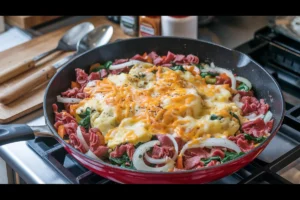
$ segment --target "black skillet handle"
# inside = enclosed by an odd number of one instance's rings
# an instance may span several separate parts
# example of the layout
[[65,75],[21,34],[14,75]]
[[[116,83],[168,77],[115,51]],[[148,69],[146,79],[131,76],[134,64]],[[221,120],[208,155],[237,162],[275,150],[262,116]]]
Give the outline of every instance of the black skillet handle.
[[28,125],[24,124],[11,124],[7,125],[0,125],[0,146],[2,145],[25,140],[30,140],[35,138],[34,132],[33,131]]

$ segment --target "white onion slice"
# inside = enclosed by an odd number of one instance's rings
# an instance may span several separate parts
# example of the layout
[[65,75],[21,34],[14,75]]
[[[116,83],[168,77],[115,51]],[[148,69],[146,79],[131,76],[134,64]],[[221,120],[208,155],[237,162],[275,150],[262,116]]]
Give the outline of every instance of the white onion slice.
[[[159,159],[151,158],[146,152],[145,154],[145,158],[149,163],[156,164],[162,164],[167,162],[169,158],[167,157]],[[172,158],[172,160],[176,161],[178,154],[178,145],[176,141],[173,136],[172,136],[168,134],[166,136],[171,140],[174,146],[175,152]]]
[[223,68],[215,67],[209,67],[211,68],[206,68],[200,71],[203,72],[212,72],[225,73],[231,80],[231,88],[235,90],[236,88],[236,80],[232,72],[229,70]]
[[61,97],[60,95],[58,96],[57,97],[57,102],[64,103],[80,103],[78,102],[82,101],[82,99],[76,98],[69,98]]
[[249,120],[249,121],[253,121],[259,118],[262,118],[263,120],[264,116],[263,114],[257,115],[255,113],[251,113],[253,114],[250,114],[246,116],[243,116]]
[[268,111],[265,116],[264,119],[265,124],[266,123],[270,121],[271,120],[273,115],[271,111]]
[[89,156],[91,158],[95,159],[100,160],[100,158],[98,158],[90,149],[85,155]]
[[132,159],[134,167],[138,170],[145,171],[165,172],[167,172],[174,166],[175,162],[171,159],[169,158],[164,166],[160,167],[151,167],[146,165],[143,159],[145,153],[152,147],[157,144],[159,144],[159,142],[158,140],[154,140],[143,144],[138,147],[135,151]]
[[96,80],[92,80],[94,81],[89,81],[86,86],[87,87],[95,87],[96,85]]
[[235,152],[240,153],[241,151],[239,147],[233,142],[225,138],[210,138],[203,141],[200,140],[202,139],[196,139],[200,142],[197,144],[192,144],[192,145],[190,144],[195,142],[193,141],[191,141],[185,144],[182,149],[180,153],[180,155],[184,155],[184,153],[187,149],[194,148],[212,147],[213,146],[223,147],[234,150]]
[[211,68],[215,68],[215,66],[213,62],[211,62],[210,66]]
[[79,140],[80,140],[82,144],[86,151],[87,150],[88,152],[89,148],[89,147],[84,138],[81,131],[80,126],[78,126],[77,129],[77,136]]
[[251,82],[247,79],[243,77],[237,76],[235,78],[236,80],[241,82],[245,84],[245,86],[246,84],[249,89],[249,91],[252,87],[252,86]]
[[137,64],[149,64],[153,65],[151,63],[139,61],[140,60],[130,60],[130,61],[123,63],[115,65],[111,65],[109,68],[110,70],[114,70],[121,69],[125,67],[130,66]]
[[233,102],[238,106],[236,107],[242,108],[244,104],[241,102],[240,101],[240,94],[239,93],[237,94],[233,97]]

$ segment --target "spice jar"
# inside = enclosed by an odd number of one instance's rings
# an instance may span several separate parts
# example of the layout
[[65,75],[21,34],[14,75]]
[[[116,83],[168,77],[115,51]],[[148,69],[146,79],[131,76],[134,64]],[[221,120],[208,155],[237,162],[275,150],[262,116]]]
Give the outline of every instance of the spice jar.
[[198,16],[163,16],[161,17],[162,31],[162,35],[165,36],[174,36],[190,38],[197,39],[198,37]]
[[124,33],[131,36],[137,36],[138,34],[139,20],[138,16],[121,16],[120,23],[120,25]]
[[140,16],[139,21],[139,35],[140,37],[151,36],[157,36],[161,35],[161,17],[159,16]]

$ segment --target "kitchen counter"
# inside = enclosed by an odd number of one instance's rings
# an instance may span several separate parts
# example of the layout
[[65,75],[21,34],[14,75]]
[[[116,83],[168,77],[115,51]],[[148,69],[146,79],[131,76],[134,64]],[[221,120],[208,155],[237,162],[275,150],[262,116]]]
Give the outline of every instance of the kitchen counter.
[[[0,147],[0,156],[14,171],[18,172],[19,176],[27,183],[52,183],[50,184],[69,183],[66,179],[58,173],[50,166],[29,147],[26,142],[11,143],[13,144],[4,145]],[[223,45],[230,48],[233,48],[253,38],[255,31],[267,25],[268,18],[265,16],[231,17],[227,16],[225,17],[218,17],[209,25],[199,28],[199,39],[205,40]],[[13,123],[25,123],[29,125],[40,125],[44,124],[43,110],[40,109],[26,116],[14,121]],[[31,30],[31,33],[37,33],[37,35],[43,34],[47,32],[55,30],[55,24],[51,24],[50,28],[44,27],[38,28],[40,29]],[[74,17],[68,19],[62,23],[61,21],[57,26],[65,25],[70,23],[74,23]],[[77,17],[78,20],[83,18]]]

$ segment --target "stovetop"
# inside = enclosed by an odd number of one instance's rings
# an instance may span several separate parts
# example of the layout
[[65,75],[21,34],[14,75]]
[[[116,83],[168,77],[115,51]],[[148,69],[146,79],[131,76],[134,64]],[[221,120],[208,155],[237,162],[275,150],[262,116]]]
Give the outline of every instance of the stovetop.
[[[267,147],[254,161],[244,168],[231,175],[211,183],[213,184],[283,184],[300,183],[300,129],[300,94],[297,92],[300,88],[300,55],[298,49],[300,49],[300,44],[296,43],[290,39],[283,36],[277,35],[269,28],[266,27],[257,31],[254,38],[235,49],[247,54],[267,69],[267,71],[275,77],[283,91],[286,102],[286,112],[282,127]],[[55,139],[49,138],[38,138],[27,142],[29,146],[71,183],[78,184],[118,184],[93,173],[81,165],[71,156],[66,151]]]

